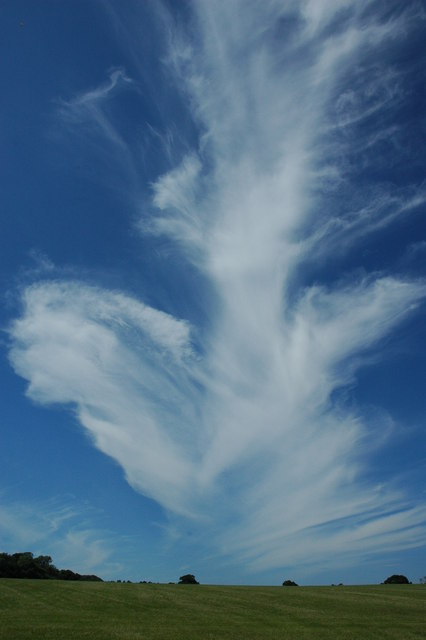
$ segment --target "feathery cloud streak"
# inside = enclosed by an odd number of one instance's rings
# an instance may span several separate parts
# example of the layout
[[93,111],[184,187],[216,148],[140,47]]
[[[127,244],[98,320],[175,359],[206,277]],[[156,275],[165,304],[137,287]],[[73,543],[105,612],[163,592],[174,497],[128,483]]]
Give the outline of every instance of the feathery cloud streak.
[[[329,273],[322,283],[309,276],[314,258],[322,269],[338,249],[344,256],[358,243],[425,201],[424,188],[415,184],[400,189],[371,182],[361,192],[356,185],[360,163],[372,163],[376,154],[366,153],[382,138],[374,114],[383,114],[384,127],[404,89],[397,70],[389,68],[385,54],[390,43],[401,40],[417,16],[414,2],[405,12],[384,14],[371,2],[302,2],[298,4],[272,1],[265,3],[192,3],[191,36],[175,28],[170,34],[167,62],[170,76],[183,90],[190,113],[199,130],[199,145],[152,185],[154,210],[144,214],[139,227],[146,233],[168,236],[211,286],[207,327],[190,327],[188,322],[150,307],[121,292],[111,292],[79,282],[40,282],[24,291],[22,315],[11,328],[11,361],[17,373],[29,381],[28,395],[38,402],[71,404],[98,448],[121,464],[131,485],[175,514],[193,517],[201,529],[214,526],[213,545],[256,569],[300,562],[309,547],[310,563],[422,544],[426,511],[396,490],[363,480],[362,454],[375,444],[374,428],[333,399],[335,392],[351,382],[368,354],[379,358],[380,341],[417,307],[426,295],[426,284],[383,273]],[[95,121],[108,144],[125,151],[132,146],[103,115],[102,105],[119,82],[132,83],[122,71],[113,73],[110,82],[61,106],[62,121],[72,116],[73,125]]]
[[17,542],[24,548],[32,547],[36,554],[49,552],[59,566],[73,567],[80,572],[92,572],[101,569],[105,570],[118,569],[110,560],[112,553],[112,541],[110,535],[93,527],[90,512],[86,509],[69,504],[59,505],[54,502],[33,504],[17,503],[10,503],[6,505],[0,505],[0,534],[2,538],[2,544],[12,551]]
[[133,81],[127,77],[123,70],[117,69],[111,71],[109,81],[105,84],[76,96],[70,100],[60,100],[59,105],[58,114],[63,122],[69,125],[80,126],[86,124],[90,124],[92,135],[97,128],[100,134],[115,146],[120,146],[124,152],[126,145],[111,123],[106,111],[106,104],[122,89],[133,85]]

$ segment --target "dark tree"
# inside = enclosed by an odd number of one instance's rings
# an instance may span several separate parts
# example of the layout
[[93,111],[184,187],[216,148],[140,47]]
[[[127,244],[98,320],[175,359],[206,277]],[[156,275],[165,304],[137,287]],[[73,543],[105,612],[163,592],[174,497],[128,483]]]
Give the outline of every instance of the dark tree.
[[192,574],[188,574],[184,575],[179,578],[179,583],[177,584],[198,584],[200,583],[196,580],[194,575]]
[[34,557],[32,552],[19,552],[11,555],[7,553],[0,553],[0,577],[8,578],[49,579],[92,581],[101,581],[101,578],[94,575],[81,575],[70,570],[58,570],[52,563],[52,558],[49,556],[42,556]]
[[406,576],[402,575],[394,574],[386,579],[383,584],[411,584],[407,578]]
[[294,581],[290,580],[285,580],[282,584],[282,586],[299,586]]

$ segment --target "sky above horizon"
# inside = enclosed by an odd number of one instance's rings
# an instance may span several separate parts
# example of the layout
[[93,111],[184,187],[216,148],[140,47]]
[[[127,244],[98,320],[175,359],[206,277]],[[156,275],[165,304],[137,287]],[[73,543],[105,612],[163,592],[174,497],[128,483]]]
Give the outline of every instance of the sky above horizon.
[[0,62],[4,88],[0,124],[3,151],[1,241],[0,551],[50,554],[57,566],[110,579],[172,581],[190,571],[201,583],[278,584],[289,578],[301,584],[380,582],[397,572],[416,582],[426,572],[425,412],[426,406],[426,231],[425,132],[426,10],[423,1],[305,0],[154,2],[107,0],[16,0],[0,3]]

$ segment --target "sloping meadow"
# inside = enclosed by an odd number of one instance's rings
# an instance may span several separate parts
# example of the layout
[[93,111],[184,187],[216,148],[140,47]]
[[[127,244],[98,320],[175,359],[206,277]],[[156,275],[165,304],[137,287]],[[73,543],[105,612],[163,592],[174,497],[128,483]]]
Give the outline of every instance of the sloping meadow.
[[1,640],[40,638],[47,640],[62,638],[69,640],[87,638],[94,640],[125,639],[216,639],[225,640],[233,638],[266,640],[280,638],[293,639],[316,639],[375,640],[379,638],[403,638],[407,640],[425,637],[426,589],[423,585],[401,585],[317,587],[300,587],[296,588],[227,586],[94,583],[0,579],[0,636]]

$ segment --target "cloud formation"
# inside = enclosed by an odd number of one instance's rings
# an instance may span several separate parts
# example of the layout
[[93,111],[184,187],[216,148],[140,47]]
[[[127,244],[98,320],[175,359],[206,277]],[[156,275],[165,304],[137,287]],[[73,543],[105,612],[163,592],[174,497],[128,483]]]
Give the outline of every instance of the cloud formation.
[[127,77],[122,69],[111,70],[109,77],[109,81],[91,90],[82,93],[74,97],[70,100],[59,100],[58,114],[64,124],[77,126],[86,125],[90,126],[92,135],[97,131],[114,146],[118,146],[125,150],[126,145],[117,131],[110,121],[106,107],[107,103],[122,89],[133,85],[133,81]]
[[17,543],[21,550],[30,550],[37,554],[49,554],[60,568],[71,568],[76,571],[88,573],[102,570],[110,575],[121,567],[110,561],[113,551],[113,542],[110,535],[93,527],[89,510],[72,504],[68,501],[60,505],[54,501],[35,504],[15,503],[8,501],[8,504],[0,504],[0,532],[3,548],[15,552]]
[[[21,316],[12,324],[10,360],[17,374],[29,381],[28,394],[36,402],[70,404],[97,447],[120,463],[131,486],[162,504],[171,513],[187,517],[212,530],[212,546],[256,570],[302,562],[309,548],[309,563],[358,558],[369,553],[424,544],[426,509],[394,488],[367,482],[362,458],[379,437],[357,412],[336,399],[336,393],[354,381],[360,367],[380,357],[380,341],[416,310],[426,295],[425,283],[386,273],[332,272],[313,278],[313,262],[323,274],[331,257],[347,255],[363,238],[370,237],[425,200],[424,187],[415,184],[400,189],[375,182],[358,189],[357,167],[374,160],[368,151],[398,126],[389,127],[387,119],[401,93],[397,71],[386,64],[386,46],[403,38],[416,16],[416,4],[389,15],[369,1],[347,2],[193,2],[190,35],[174,31],[168,43],[167,69],[186,97],[190,113],[199,130],[199,145],[152,185],[153,207],[142,216],[140,227],[145,233],[167,236],[209,284],[211,292],[206,309],[207,327],[200,327],[149,306],[125,293],[97,288],[80,281],[42,281],[25,289]],[[78,123],[90,119],[108,142],[125,151],[130,147],[101,108],[118,84],[132,84],[123,70],[113,72],[108,83],[62,104],[61,117]],[[379,112],[384,115],[382,131],[368,120]]]

